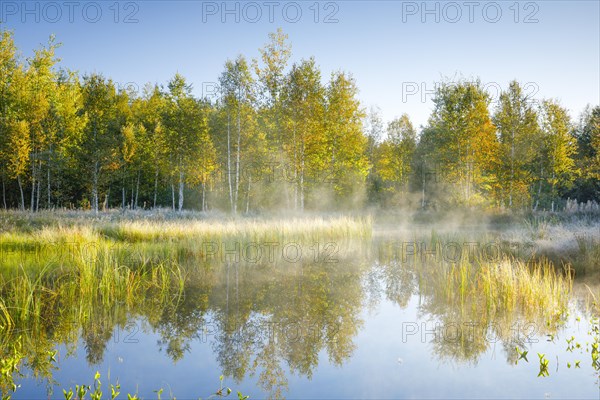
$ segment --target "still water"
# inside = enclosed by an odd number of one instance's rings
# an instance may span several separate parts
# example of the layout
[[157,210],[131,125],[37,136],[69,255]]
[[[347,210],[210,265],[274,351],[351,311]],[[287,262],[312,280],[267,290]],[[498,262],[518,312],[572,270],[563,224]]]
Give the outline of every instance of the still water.
[[[577,398],[599,399],[600,391],[598,374],[591,357],[592,347],[598,341],[597,316],[573,294],[566,312],[556,314],[543,309],[526,311],[514,306],[511,312],[482,312],[474,298],[451,301],[439,272],[445,267],[433,260],[425,268],[381,250],[391,246],[382,239],[367,243],[347,243],[317,254],[305,248],[310,257],[262,262],[233,256],[220,262],[205,262],[190,255],[186,268],[191,271],[177,295],[150,299],[134,309],[118,304],[104,308],[97,304],[75,322],[63,318],[41,339],[30,333],[29,345],[58,350],[50,366],[29,359],[13,398],[63,398],[62,389],[81,384],[93,384],[94,374],[99,371],[105,395],[111,392],[107,385],[120,383],[121,398],[132,392],[144,398],[157,398],[156,390],[163,388],[162,398],[206,398],[219,389],[219,375],[224,375],[223,385],[234,389],[230,397],[237,398],[236,390],[253,398]],[[573,293],[587,290],[575,280]],[[540,364],[548,363],[544,373]]]

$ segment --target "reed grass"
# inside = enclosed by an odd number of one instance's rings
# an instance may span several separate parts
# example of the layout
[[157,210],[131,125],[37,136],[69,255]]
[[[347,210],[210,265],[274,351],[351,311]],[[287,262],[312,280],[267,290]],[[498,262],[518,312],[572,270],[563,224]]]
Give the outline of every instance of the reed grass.
[[572,257],[574,268],[577,273],[589,274],[593,272],[600,271],[600,236],[596,237],[593,236],[577,235],[575,237],[577,244],[577,251]]
[[[254,219],[223,219],[171,218],[144,220],[123,218],[113,215],[99,218],[83,217],[76,214],[61,220],[50,214],[37,217],[0,214],[0,248],[3,252],[0,273],[0,333],[15,343],[20,329],[32,332],[28,337],[35,338],[35,332],[72,325],[56,321],[78,322],[60,337],[77,336],[79,327],[90,331],[109,332],[111,327],[94,326],[105,320],[108,325],[126,319],[124,315],[144,307],[165,310],[178,304],[184,296],[192,275],[203,269],[210,270],[214,266],[204,258],[202,242],[218,243],[292,242],[308,244],[334,242],[340,246],[340,260],[356,257],[363,250],[352,242],[370,243],[373,222],[367,217],[320,217],[258,220]],[[495,260],[463,253],[457,262],[444,260],[443,245],[449,242],[462,243],[474,241],[460,234],[442,235],[433,230],[427,240],[428,257],[415,253],[399,266],[413,281],[408,283],[417,288],[399,294],[405,297],[417,293],[424,298],[424,310],[449,321],[477,321],[484,326],[495,322],[506,328],[516,320],[536,321],[540,327],[545,321],[561,319],[568,309],[574,279],[547,258],[523,259],[507,250]],[[581,261],[591,263],[597,260],[600,244],[582,238]],[[317,267],[316,281],[325,280],[327,265]],[[531,228],[539,238],[540,223],[544,232],[549,229],[541,222]],[[471,354],[477,354],[484,341],[471,348]],[[494,237],[477,237],[478,242],[494,241]],[[379,248],[380,259],[387,257],[384,250]],[[258,278],[279,281],[270,275]],[[224,264],[219,255],[213,263]],[[115,313],[114,317],[104,317],[102,313]],[[274,264],[283,262],[280,253]],[[248,275],[253,277],[254,270],[248,269]],[[8,227],[7,219],[16,224]]]
[[[404,251],[394,252],[398,246],[384,244],[379,250],[379,258],[385,263],[392,259],[401,260],[400,267],[412,272],[418,287],[418,293],[432,297],[435,304],[441,304],[445,307],[460,310],[463,315],[468,314],[479,320],[484,317],[490,321],[517,315],[531,319],[537,319],[541,316],[548,318],[554,318],[567,310],[571,296],[573,276],[562,271],[571,267],[565,264],[562,269],[545,257],[534,257],[524,258],[514,254],[510,247],[491,257],[483,252],[473,251],[467,246],[458,247],[459,254],[449,254],[447,244],[460,244],[473,242],[473,238],[457,235],[441,235],[432,230],[428,238],[412,238],[413,242],[403,242]],[[494,239],[482,236],[477,243],[491,243]],[[413,252],[412,249],[422,249]]]
[[315,241],[325,239],[335,239],[352,238],[369,239],[371,235],[371,218],[350,218],[346,217],[320,218],[295,218],[287,220],[233,220],[217,222],[211,221],[171,221],[158,223],[151,221],[131,221],[101,226],[97,229],[101,235],[118,240],[131,243],[161,241],[171,241],[188,239],[205,240],[224,240],[233,238],[251,240],[275,240],[284,241],[288,240]]

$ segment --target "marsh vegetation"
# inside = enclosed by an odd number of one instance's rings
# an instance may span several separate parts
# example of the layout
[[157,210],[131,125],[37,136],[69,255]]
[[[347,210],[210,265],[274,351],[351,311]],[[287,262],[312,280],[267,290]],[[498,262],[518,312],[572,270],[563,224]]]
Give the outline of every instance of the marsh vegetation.
[[[61,390],[89,380],[99,369],[125,392],[155,398],[153,391],[169,385],[171,396],[196,396],[214,388],[216,377],[223,374],[229,385],[255,397],[298,395],[298,379],[317,379],[321,367],[347,368],[365,343],[360,337],[376,319],[369,313],[389,307],[413,315],[412,319],[392,311],[390,325],[397,332],[396,343],[381,339],[386,346],[430,346],[420,351],[423,358],[428,353],[443,365],[444,360],[473,369],[500,342],[508,367],[516,362],[522,369],[535,363],[535,349],[551,337],[554,347],[544,347],[544,376],[562,381],[562,374],[552,369],[569,363],[585,382],[581,394],[593,393],[598,376],[597,328],[600,296],[597,223],[591,216],[568,220],[542,215],[503,225],[473,224],[467,221],[437,225],[403,217],[395,224],[384,224],[369,216],[322,216],[222,219],[203,215],[147,214],[144,221],[139,216],[115,213],[97,217],[83,213],[9,213],[0,214],[2,261],[0,280],[0,320],[3,394],[16,397],[61,396]],[[163,354],[156,365],[170,365],[174,371],[203,346],[210,345],[211,375],[197,380],[197,386],[171,379],[159,381],[151,387],[140,387],[138,379],[120,365],[113,346],[129,344],[126,354]],[[61,370],[72,362],[89,375],[76,382]],[[538,379],[536,373],[522,371],[521,379],[525,382]],[[568,353],[563,349],[564,338],[573,336]],[[150,363],[142,369],[153,376],[157,370]],[[146,337],[156,338],[156,345],[147,342]],[[45,381],[45,389],[32,383]]]

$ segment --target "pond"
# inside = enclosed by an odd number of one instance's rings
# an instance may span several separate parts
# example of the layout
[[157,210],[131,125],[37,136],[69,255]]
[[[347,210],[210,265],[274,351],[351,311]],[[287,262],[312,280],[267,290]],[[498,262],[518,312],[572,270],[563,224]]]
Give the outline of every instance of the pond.
[[223,385],[252,398],[599,398],[598,310],[593,301],[598,292],[597,275],[571,276],[538,255],[538,244],[507,240],[506,235],[478,230],[449,233],[383,230],[368,237],[357,238],[320,236],[261,242],[252,238],[135,242],[113,235],[110,247],[79,245],[77,250],[57,252],[60,246],[5,248],[3,264],[20,261],[21,273],[3,272],[4,319],[2,324],[3,390],[14,398],[64,398],[63,391],[85,383],[93,392],[96,372],[105,397],[110,395],[110,385],[119,385],[120,399],[136,393],[140,398],[166,398],[207,398]]

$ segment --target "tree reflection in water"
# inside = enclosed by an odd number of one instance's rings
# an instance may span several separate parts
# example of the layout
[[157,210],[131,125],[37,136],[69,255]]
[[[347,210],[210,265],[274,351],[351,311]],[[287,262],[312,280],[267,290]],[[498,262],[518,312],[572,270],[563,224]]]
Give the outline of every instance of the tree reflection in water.
[[[481,293],[478,265],[473,264],[462,270],[462,281],[458,278],[456,265],[414,258],[406,261],[397,255],[393,242],[373,242],[349,242],[342,244],[336,260],[316,260],[306,257],[296,262],[257,263],[207,260],[196,253],[182,249],[162,252],[164,258],[140,254],[151,261],[123,271],[115,270],[114,284],[108,292],[101,288],[106,287],[106,265],[97,267],[96,290],[80,290],[77,286],[77,269],[43,276],[31,288],[27,306],[33,311],[24,316],[10,311],[22,306],[21,281],[14,277],[2,281],[3,304],[8,311],[3,317],[0,349],[2,360],[15,360],[33,372],[35,377],[51,384],[54,364],[50,356],[57,344],[63,344],[73,351],[79,338],[84,342],[88,364],[99,364],[103,359],[108,341],[132,321],[143,321],[143,329],[159,335],[158,347],[175,362],[185,357],[194,341],[209,341],[221,371],[215,371],[215,377],[222,373],[239,383],[248,376],[256,376],[261,389],[275,398],[284,397],[288,386],[288,373],[311,378],[319,363],[319,355],[324,349],[331,364],[340,366],[352,357],[356,347],[354,341],[363,324],[361,313],[365,307],[374,308],[384,299],[405,308],[414,297],[418,299],[420,316],[438,323],[430,341],[433,354],[438,358],[456,362],[476,363],[490,345],[489,335],[495,335],[510,364],[516,361],[515,347],[526,348],[526,332],[514,336],[514,324],[535,323],[539,334],[554,333],[566,316],[558,298],[556,309],[548,310],[517,303],[503,309],[503,304],[491,304]],[[3,393],[10,393],[13,379],[19,376],[16,370],[1,377]],[[568,291],[568,283],[557,280],[556,284]]]

